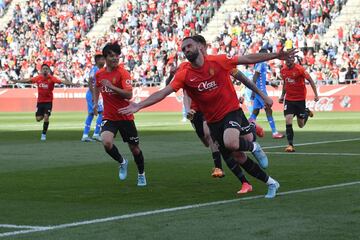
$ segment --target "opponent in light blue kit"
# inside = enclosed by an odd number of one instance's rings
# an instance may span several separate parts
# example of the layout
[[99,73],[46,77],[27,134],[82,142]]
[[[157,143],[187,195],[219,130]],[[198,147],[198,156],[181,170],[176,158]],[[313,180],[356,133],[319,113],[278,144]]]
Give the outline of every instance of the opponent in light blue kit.
[[95,129],[92,138],[89,137],[89,134],[91,126],[92,121],[94,117],[93,106],[93,99],[92,95],[93,89],[95,82],[95,75],[98,70],[104,67],[105,63],[105,59],[101,53],[95,55],[95,65],[91,70],[89,74],[89,88],[86,94],[86,98],[88,110],[88,115],[85,121],[85,124],[83,134],[81,141],[86,142],[90,142],[95,140],[100,141],[101,141],[100,132],[101,128],[102,116],[103,107],[102,100],[99,100],[98,105],[98,113],[99,113],[97,117]]
[[[257,87],[267,96],[266,84],[267,76],[268,64],[265,62],[260,62],[262,63],[257,63],[254,68],[254,72],[253,79],[254,83],[256,83]],[[249,119],[249,121],[256,121],[256,119],[259,113],[260,109],[263,109],[265,105],[263,101],[259,95],[253,93],[252,98],[254,99],[253,104],[253,110],[251,115]],[[272,115],[272,109],[270,108],[265,108],[266,116],[267,114],[267,119],[271,128],[272,132],[272,137],[276,139],[279,139],[284,137],[284,135],[278,132],[275,125],[275,122]],[[266,53],[269,52],[265,49],[262,49],[261,48],[260,53]]]
[[[249,112],[249,114],[252,114],[253,110],[253,106],[251,97],[252,93],[252,90],[247,87],[245,87],[244,94],[244,100],[245,100],[244,104],[245,104]],[[252,79],[253,75],[251,71],[248,69],[248,65],[247,64],[245,71],[243,71],[243,73],[248,79]]]

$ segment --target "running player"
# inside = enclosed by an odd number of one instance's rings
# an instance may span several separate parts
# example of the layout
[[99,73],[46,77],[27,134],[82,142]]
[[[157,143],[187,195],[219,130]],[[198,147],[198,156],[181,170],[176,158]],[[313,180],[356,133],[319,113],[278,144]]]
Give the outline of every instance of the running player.
[[[218,143],[220,147],[220,151],[224,153],[231,153],[242,167],[252,176],[264,182],[268,185],[268,193],[264,196],[267,198],[275,198],[277,190],[280,186],[278,182],[266,174],[259,166],[243,153],[243,151],[249,151],[253,152],[258,161],[267,165],[268,159],[258,143],[252,141],[253,133],[243,133],[244,136],[240,136],[242,131],[241,122],[246,118],[241,110],[235,90],[230,78],[230,73],[238,64],[252,64],[277,58],[280,59],[285,59],[297,53],[294,49],[288,52],[280,51],[279,53],[265,54],[255,54],[244,56],[237,56],[230,58],[224,55],[204,57],[199,48],[197,43],[190,36],[183,39],[181,48],[188,61],[181,71],[177,72],[173,81],[167,86],[139,103],[132,102],[126,107],[119,109],[119,112],[123,114],[131,114],[156,103],[162,100],[168,95],[182,88],[185,89],[190,98],[195,101],[203,114],[209,126],[212,135]],[[271,107],[272,101],[265,103]]]
[[95,62],[95,66],[91,69],[89,76],[88,86],[88,90],[86,94],[87,107],[88,111],[88,115],[85,121],[85,124],[81,141],[86,142],[90,142],[94,140],[99,141],[101,141],[100,132],[102,119],[103,105],[101,100],[97,103],[98,105],[97,109],[98,111],[98,115],[97,117],[95,129],[92,138],[89,137],[89,134],[91,126],[92,121],[94,117],[93,104],[93,96],[92,98],[95,81],[95,76],[96,72],[103,68],[105,64],[105,60],[104,56],[100,53],[97,53],[94,58]]
[[38,122],[44,120],[43,125],[43,129],[41,135],[41,141],[45,141],[47,132],[49,125],[49,121],[52,109],[53,103],[53,92],[55,83],[62,84],[73,86],[78,86],[78,84],[73,84],[70,80],[66,79],[65,80],[61,80],[51,74],[50,64],[46,63],[42,63],[41,70],[39,75],[35,77],[20,80],[16,80],[12,79],[11,81],[21,83],[33,83],[37,85],[38,91],[37,106],[37,110],[35,114],[36,120]]
[[[99,98],[99,93],[101,92],[104,104],[103,119],[101,126],[101,137],[106,152],[116,161],[120,163],[119,172],[119,176],[120,180],[125,180],[127,176],[128,161],[120,154],[117,148],[114,144],[114,139],[117,133],[119,132],[124,142],[127,142],[130,150],[133,156],[138,169],[138,177],[137,186],[146,186],[147,184],[144,169],[144,159],[143,154],[139,146],[139,139],[136,127],[134,121],[134,117],[132,114],[126,115],[118,113],[118,109],[129,105],[129,101],[132,97],[132,81],[129,72],[124,69],[122,65],[119,65],[119,56],[121,52],[120,46],[116,43],[108,43],[103,49],[102,53],[105,58],[106,63],[106,67],[99,70],[96,74],[96,83],[94,89],[94,102],[97,103]],[[94,104],[94,115],[98,114],[97,104]]]
[[296,152],[293,143],[294,133],[292,124],[294,116],[296,116],[298,125],[301,129],[304,127],[309,117],[313,117],[313,113],[307,108],[305,100],[307,91],[306,92],[305,79],[309,82],[315,95],[314,100],[317,101],[319,100],[317,90],[315,84],[310,75],[300,64],[295,63],[295,58],[288,58],[286,61],[286,65],[281,69],[280,73],[283,80],[284,81],[283,86],[282,94],[279,99],[279,103],[284,103],[284,113],[286,124],[286,133],[288,144],[289,145],[285,148],[285,152]]
[[[272,114],[272,109],[270,108],[265,108],[265,106],[264,102],[261,97],[253,92],[251,97],[253,100],[253,110],[250,116],[249,121],[251,122],[255,122],[260,111],[260,109],[264,109],[266,113],[267,119],[272,131],[272,137],[275,139],[279,139],[284,138],[284,135],[278,132],[275,125],[275,121]],[[267,78],[268,64],[265,62],[261,62],[256,64],[255,65],[254,70],[253,81],[262,92],[267,96],[267,92],[266,87]],[[262,49],[258,52],[262,53],[266,53],[269,51],[266,49]]]

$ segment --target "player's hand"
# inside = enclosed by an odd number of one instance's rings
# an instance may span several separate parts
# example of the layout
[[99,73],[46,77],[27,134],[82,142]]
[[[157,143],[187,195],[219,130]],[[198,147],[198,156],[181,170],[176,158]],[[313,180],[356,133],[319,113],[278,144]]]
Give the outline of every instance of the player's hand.
[[244,103],[244,97],[240,96],[239,99],[239,103],[242,104]]
[[278,84],[276,82],[272,81],[271,83],[270,81],[270,86],[271,86],[276,89],[278,88]]
[[188,113],[187,111],[186,118],[191,121],[191,119],[192,121],[196,112],[194,109],[190,109],[190,110]]
[[280,97],[278,101],[281,105],[284,101],[284,97]]
[[278,53],[278,57],[277,58],[281,60],[285,60],[290,59],[295,57],[295,56],[298,52],[299,51],[295,49],[291,49],[287,51],[286,50],[285,52],[283,47]]
[[135,113],[140,110],[140,108],[139,104],[138,104],[134,102],[129,102],[129,105],[126,107],[118,109],[118,113],[125,115],[129,115]]
[[271,108],[273,104],[273,101],[270,97],[266,96],[265,95],[264,102],[266,108]]
[[102,86],[112,89],[113,85],[109,80],[105,79],[101,81]]
[[316,102],[319,101],[319,97],[316,95],[314,98],[315,103]]

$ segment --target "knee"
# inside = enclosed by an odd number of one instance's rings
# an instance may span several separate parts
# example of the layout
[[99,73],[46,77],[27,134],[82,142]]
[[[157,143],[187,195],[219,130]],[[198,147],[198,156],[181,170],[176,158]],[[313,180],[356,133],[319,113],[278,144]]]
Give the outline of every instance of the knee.
[[233,141],[225,140],[224,142],[225,148],[231,151],[235,151],[238,150],[239,146],[239,145],[238,141]]
[[113,145],[112,141],[108,141],[103,139],[103,145],[106,151],[107,150],[111,150],[113,146]]
[[129,145],[130,151],[131,151],[133,155],[139,155],[141,151],[141,150],[138,145]]

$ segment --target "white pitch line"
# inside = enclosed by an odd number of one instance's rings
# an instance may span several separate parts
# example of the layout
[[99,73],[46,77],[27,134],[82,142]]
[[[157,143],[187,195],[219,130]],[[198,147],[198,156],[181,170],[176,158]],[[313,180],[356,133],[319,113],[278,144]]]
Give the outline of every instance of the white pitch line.
[[[198,204],[189,205],[178,207],[161,209],[149,211],[135,213],[103,218],[96,219],[84,221],[70,223],[51,226],[45,226],[38,229],[23,230],[10,232],[0,233],[0,237],[4,237],[37,232],[42,232],[59,229],[63,229],[67,228],[100,223],[110,222],[124,219],[128,219],[137,217],[154,215],[159,214],[199,208],[218,205],[233,203],[243,201],[258,199],[265,197],[262,195],[257,195],[255,196],[247,197],[235,199],[204,203]],[[276,195],[280,196],[289,195],[299,193],[309,192],[328,189],[349,186],[360,184],[360,181],[355,181],[353,182],[345,183],[318,187],[281,192]]]
[[267,156],[268,154],[281,155],[318,155],[335,156],[360,156],[360,153],[319,153],[301,152],[290,152],[292,153],[286,152],[266,152]]
[[0,224],[0,228],[10,228],[25,229],[44,229],[48,227],[39,226],[35,226],[21,225],[5,224]]
[[[351,139],[344,139],[340,140],[326,141],[313,142],[303,143],[295,144],[295,146],[300,146],[315,145],[322,144],[333,143],[348,142],[352,141],[356,141],[360,140],[360,138],[353,138]],[[262,149],[269,149],[285,147],[288,145],[278,145],[276,146],[272,146],[262,147]]]

